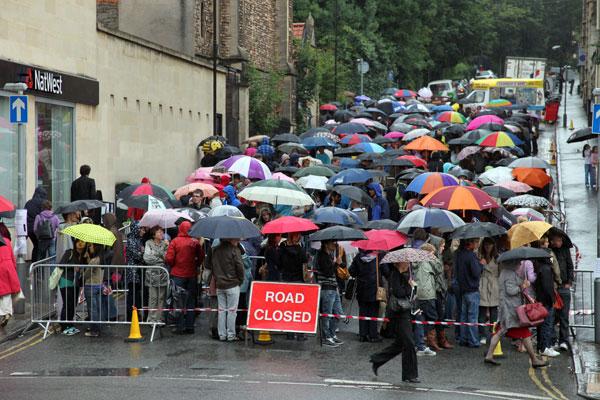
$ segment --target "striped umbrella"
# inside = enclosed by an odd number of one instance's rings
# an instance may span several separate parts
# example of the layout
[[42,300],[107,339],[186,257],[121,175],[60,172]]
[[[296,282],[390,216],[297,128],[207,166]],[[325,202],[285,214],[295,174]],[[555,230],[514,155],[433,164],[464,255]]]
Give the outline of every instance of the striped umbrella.
[[405,89],[401,89],[394,93],[393,96],[398,98],[401,97],[417,97],[417,95],[415,92]]
[[465,225],[465,222],[454,213],[440,208],[420,208],[412,211],[402,218],[395,229],[408,235],[411,229],[418,228],[426,228],[437,227],[442,233],[452,231],[461,226]]
[[344,137],[340,142],[342,144],[350,144],[352,145],[360,143],[367,143],[372,141],[370,137],[366,135],[352,134],[354,135]]
[[252,179],[270,179],[272,175],[266,164],[255,158],[242,155],[231,157],[217,164],[217,165],[222,166],[228,169],[228,171],[236,172],[245,177]]
[[405,155],[407,156],[401,156],[397,158],[402,159],[403,159],[411,161],[416,167],[423,167],[427,165],[427,163],[422,159],[415,156],[409,155]]
[[503,99],[497,99],[489,102],[485,107],[485,108],[502,107],[508,107],[512,106],[512,103],[510,101]]
[[479,146],[496,147],[513,147],[523,143],[520,139],[518,144],[508,133],[504,132],[493,132],[480,139],[476,142]]
[[407,186],[405,190],[422,194],[426,194],[432,192],[432,191],[441,187],[452,186],[457,186],[459,183],[458,179],[452,175],[443,173],[439,173],[425,173],[420,175],[413,179],[411,183]]
[[465,117],[461,114],[457,112],[451,111],[446,111],[439,114],[435,117],[435,120],[442,122],[462,123],[466,123],[467,122]]
[[125,199],[130,197],[134,195],[151,195],[157,198],[166,200],[171,199],[175,199],[175,197],[170,191],[163,187],[159,185],[148,183],[144,183],[142,184],[135,184],[130,186],[123,190],[117,195],[117,199]]
[[474,187],[460,186],[451,186],[437,189],[427,195],[421,202],[424,206],[442,208],[448,210],[481,210],[499,207],[499,205],[486,193],[481,190]]

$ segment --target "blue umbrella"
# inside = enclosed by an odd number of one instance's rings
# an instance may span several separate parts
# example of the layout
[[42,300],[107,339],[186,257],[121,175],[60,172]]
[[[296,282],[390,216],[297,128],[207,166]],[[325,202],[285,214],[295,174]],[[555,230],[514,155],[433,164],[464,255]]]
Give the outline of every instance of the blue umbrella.
[[371,100],[371,98],[367,96],[363,95],[359,95],[354,98],[357,100],[363,101],[367,101]]
[[363,225],[363,224],[359,217],[355,213],[340,208],[334,207],[324,207],[315,210],[313,214],[309,218],[313,221],[319,223],[328,223],[342,225],[349,225],[354,224]]
[[399,231],[403,233],[408,234],[412,228],[420,228],[439,227],[441,232],[449,232],[461,226],[465,225],[464,221],[455,214],[450,211],[438,208],[419,208],[419,209],[412,211],[401,219],[396,228]]
[[375,143],[369,142],[364,142],[353,145],[352,147],[359,148],[365,151],[366,152],[370,152],[381,153],[385,152],[385,149],[381,146]]
[[350,168],[357,168],[360,163],[360,161],[356,159],[343,157],[345,158],[340,158],[340,167],[347,169]]
[[448,105],[438,105],[432,109],[432,111],[438,113],[436,112],[451,111],[455,111],[454,108]]
[[326,184],[334,185],[339,184],[344,184],[363,183],[368,180],[373,178],[372,174],[364,169],[352,168],[338,173],[330,177]]
[[327,138],[321,137],[310,137],[305,139],[300,142],[306,148],[310,150],[320,147],[324,147],[334,149],[339,146],[331,140]]
[[340,142],[342,144],[348,145],[349,144],[354,144],[356,143],[351,143],[349,142],[354,141],[358,140],[361,141],[358,143],[367,143],[371,142],[371,138],[365,135],[353,134],[354,135],[349,135],[343,138]]

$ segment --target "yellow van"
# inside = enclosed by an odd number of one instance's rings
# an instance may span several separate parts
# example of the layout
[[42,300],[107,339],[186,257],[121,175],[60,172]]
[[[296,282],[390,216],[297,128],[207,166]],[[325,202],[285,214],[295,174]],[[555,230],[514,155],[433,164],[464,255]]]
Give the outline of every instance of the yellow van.
[[503,79],[482,79],[472,81],[472,92],[466,97],[458,101],[466,108],[476,109],[479,107],[484,107],[493,100],[502,99],[510,101],[512,108],[519,109],[527,108],[528,110],[539,111],[544,109],[545,105],[544,84],[542,79],[515,79],[505,78]]

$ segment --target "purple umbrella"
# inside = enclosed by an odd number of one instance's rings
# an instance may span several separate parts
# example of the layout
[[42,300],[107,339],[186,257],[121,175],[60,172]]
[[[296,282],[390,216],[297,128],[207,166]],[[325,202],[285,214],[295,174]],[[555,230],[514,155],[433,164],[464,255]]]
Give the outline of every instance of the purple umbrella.
[[239,173],[241,175],[251,179],[260,179],[262,180],[271,179],[272,175],[268,167],[262,162],[252,157],[241,155],[231,157],[217,164],[226,168],[230,171]]

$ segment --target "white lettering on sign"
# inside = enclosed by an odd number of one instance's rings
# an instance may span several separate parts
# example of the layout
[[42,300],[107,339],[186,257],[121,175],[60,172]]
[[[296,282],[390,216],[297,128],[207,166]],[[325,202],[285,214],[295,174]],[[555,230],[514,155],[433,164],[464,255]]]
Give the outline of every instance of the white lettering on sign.
[[43,72],[38,70],[34,70],[34,85],[33,89],[45,92],[57,94],[63,94],[62,87],[62,76],[58,74],[56,78],[52,72]]
[[277,322],[281,321],[286,322],[306,323],[311,321],[311,315],[309,312],[293,311],[289,311],[274,310],[270,315],[268,310],[257,309],[254,313],[254,318],[259,321],[273,321]]
[[290,292],[286,293],[282,292],[275,292],[267,291],[265,294],[265,301],[267,302],[286,303],[299,304],[304,302],[304,295],[301,293],[296,293],[294,294]]

